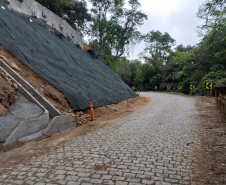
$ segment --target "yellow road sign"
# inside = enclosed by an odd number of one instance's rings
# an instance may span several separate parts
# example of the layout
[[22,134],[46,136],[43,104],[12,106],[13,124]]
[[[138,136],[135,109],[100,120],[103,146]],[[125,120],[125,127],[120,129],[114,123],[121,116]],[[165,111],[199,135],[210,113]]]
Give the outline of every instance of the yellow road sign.
[[134,91],[135,87],[135,86],[133,86],[132,88]]
[[157,89],[157,86],[155,86],[155,89]]
[[168,84],[167,89],[170,90],[170,86]]
[[192,90],[196,88],[195,87],[194,85],[190,85],[190,89]]
[[211,89],[212,87],[212,83],[211,82],[207,82],[206,85],[206,89]]
[[178,86],[178,89],[181,90],[182,88],[182,86]]

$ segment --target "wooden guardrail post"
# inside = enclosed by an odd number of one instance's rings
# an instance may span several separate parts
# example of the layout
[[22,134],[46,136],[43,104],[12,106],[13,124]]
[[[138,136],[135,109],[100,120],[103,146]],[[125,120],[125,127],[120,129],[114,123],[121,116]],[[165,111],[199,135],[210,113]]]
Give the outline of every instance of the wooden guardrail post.
[[221,83],[217,84],[214,88],[215,88],[215,93],[216,103],[218,107],[222,110],[225,115],[226,115],[226,95],[225,97],[226,91],[226,85],[225,85]]

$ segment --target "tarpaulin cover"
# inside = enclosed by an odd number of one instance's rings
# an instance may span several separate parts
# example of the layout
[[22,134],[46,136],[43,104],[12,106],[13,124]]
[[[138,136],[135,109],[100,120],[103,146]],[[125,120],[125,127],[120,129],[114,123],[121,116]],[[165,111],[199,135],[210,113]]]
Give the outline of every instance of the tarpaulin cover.
[[61,35],[61,36],[44,22],[8,9],[4,1],[0,1],[0,43],[5,47],[24,63],[51,83],[64,94],[71,104],[76,110],[81,110],[89,108],[90,100],[93,100],[94,107],[97,107],[119,102],[128,98],[135,97],[136,93],[119,78],[94,51],[88,52],[84,51],[79,47],[73,44],[72,41]]

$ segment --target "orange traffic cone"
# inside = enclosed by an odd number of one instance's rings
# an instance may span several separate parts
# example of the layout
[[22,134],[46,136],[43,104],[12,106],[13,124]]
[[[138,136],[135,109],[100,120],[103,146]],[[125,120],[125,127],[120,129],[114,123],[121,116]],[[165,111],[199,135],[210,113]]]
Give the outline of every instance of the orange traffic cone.
[[127,99],[127,108],[131,107],[130,106],[129,99]]
[[90,101],[90,110],[91,116],[91,120],[94,120],[94,114],[92,101]]
[[211,98],[212,96],[212,89],[211,87],[210,96]]

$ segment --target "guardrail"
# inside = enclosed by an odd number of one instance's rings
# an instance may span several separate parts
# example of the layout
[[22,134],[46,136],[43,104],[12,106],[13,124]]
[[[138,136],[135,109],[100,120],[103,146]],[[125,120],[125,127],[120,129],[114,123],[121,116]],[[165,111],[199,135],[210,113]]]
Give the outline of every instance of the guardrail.
[[224,114],[226,115],[226,97],[224,96],[218,96],[220,97],[216,97],[216,102],[217,106],[221,109]]

